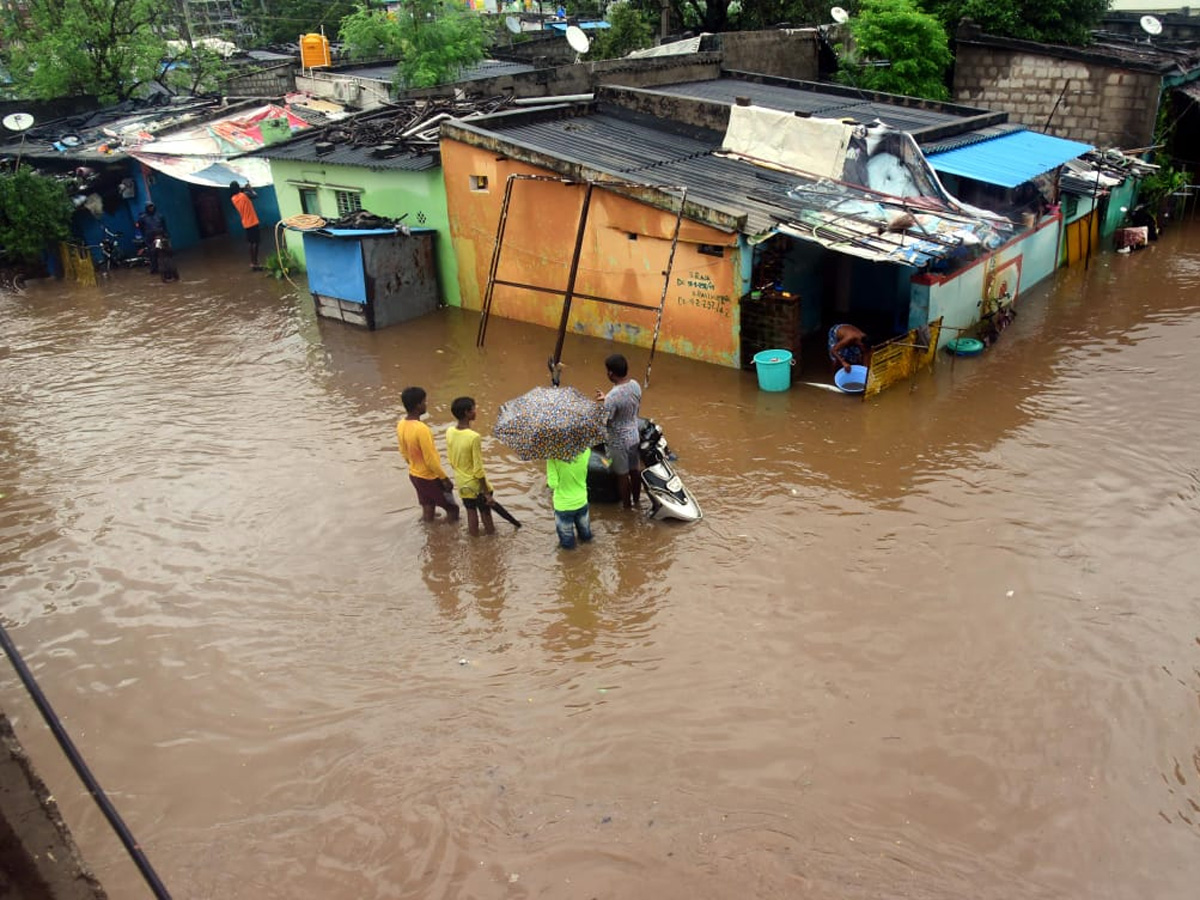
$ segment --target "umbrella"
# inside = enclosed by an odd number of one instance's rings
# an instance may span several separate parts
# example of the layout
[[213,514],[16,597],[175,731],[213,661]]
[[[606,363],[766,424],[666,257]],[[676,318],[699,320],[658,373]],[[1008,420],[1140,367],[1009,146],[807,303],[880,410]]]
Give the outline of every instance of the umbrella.
[[517,453],[518,457],[525,460],[540,459],[571,460],[583,450],[602,442],[605,436],[603,407],[578,390],[570,387],[538,387],[501,405],[493,431],[494,436]]

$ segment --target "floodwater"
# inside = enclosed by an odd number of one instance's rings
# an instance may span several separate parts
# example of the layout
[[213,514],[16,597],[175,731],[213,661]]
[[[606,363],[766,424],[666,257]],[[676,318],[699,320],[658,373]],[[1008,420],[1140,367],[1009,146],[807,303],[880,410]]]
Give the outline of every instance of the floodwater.
[[[476,315],[450,310],[373,334],[314,318],[311,301],[287,284],[246,272],[233,245],[181,256],[182,283],[167,286],[128,271],[93,289],[50,283],[0,297],[0,613],[78,745],[175,898],[656,898],[1195,898],[1200,875],[1200,304],[1200,222],[1177,224],[1145,252],[1101,256],[1022,296],[1018,321],[981,357],[939,360],[936,371],[867,402],[800,383],[829,377],[818,365],[785,394],[759,393],[754,375],[658,355],[642,409],[661,423],[707,516],[695,526],[648,522],[609,506],[593,509],[594,545],[558,553],[540,469],[485,441],[498,496],[526,525],[474,540],[452,524],[422,525],[393,436],[403,387],[424,384],[439,443],[456,394],[474,395],[485,435],[500,402],[544,381],[553,332],[493,318],[485,350],[475,349]],[[0,699],[113,898],[151,896],[5,663]],[[568,339],[566,383],[601,388],[606,342]],[[630,352],[635,374],[644,374],[646,352]]]

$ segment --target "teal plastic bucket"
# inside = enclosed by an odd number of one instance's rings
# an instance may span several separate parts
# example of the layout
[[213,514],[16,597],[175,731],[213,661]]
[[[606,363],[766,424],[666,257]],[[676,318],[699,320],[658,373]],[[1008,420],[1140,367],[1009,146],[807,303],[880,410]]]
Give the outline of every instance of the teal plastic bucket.
[[780,349],[769,349],[758,353],[752,358],[756,368],[760,390],[772,392],[786,391],[790,388],[793,357],[791,352]]

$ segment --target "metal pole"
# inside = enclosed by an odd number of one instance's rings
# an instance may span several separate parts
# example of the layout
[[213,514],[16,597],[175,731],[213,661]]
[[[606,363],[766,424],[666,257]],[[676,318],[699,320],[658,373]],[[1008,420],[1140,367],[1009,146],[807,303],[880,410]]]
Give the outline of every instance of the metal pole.
[[645,382],[646,387],[650,386],[651,371],[670,283],[670,276],[673,269],[673,263],[681,227],[681,223],[688,188],[684,187],[680,199],[679,209],[674,227],[671,246],[666,267],[664,271],[664,285],[656,317],[655,327],[646,371]]
[[133,836],[82,758],[77,749],[10,638],[4,626],[0,622],[0,642],[23,683],[70,762],[135,863],[155,896],[161,900],[170,900],[170,895]]
[[551,359],[551,366],[552,370],[560,364],[562,351],[576,279],[592,194],[594,185],[588,181],[585,191],[566,290],[565,289],[563,306],[554,354]]
[[513,185],[517,175],[511,173],[506,180],[506,187],[498,225],[496,238],[485,295],[481,310],[481,318],[477,335],[477,346],[482,347],[485,339],[499,263],[503,239],[506,228],[508,213]]

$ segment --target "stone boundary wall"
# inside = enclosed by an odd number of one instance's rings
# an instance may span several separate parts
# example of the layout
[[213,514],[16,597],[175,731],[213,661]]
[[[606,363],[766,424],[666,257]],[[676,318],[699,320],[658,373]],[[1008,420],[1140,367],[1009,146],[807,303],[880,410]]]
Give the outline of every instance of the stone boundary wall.
[[631,87],[647,87],[680,82],[715,79],[720,76],[722,56],[718,53],[701,53],[684,56],[641,59],[619,59],[579,64],[409,91],[404,96],[409,99],[453,97],[458,91],[472,97],[487,97],[509,94],[518,99],[523,98],[593,93],[603,84],[613,84]]
[[815,28],[738,32],[727,32],[719,35],[723,69],[749,72],[805,81],[815,81],[818,77],[818,34]]
[[954,100],[959,103],[1009,112],[1011,121],[1060,137],[1085,142],[1101,148],[1135,149],[1152,145],[1162,80],[1158,72],[1136,71],[1095,60],[1059,58],[1030,50],[973,43],[959,38],[954,77]]
[[224,82],[221,89],[223,94],[230,96],[279,97],[296,90],[296,75],[300,65],[296,62],[286,62],[238,74]]

